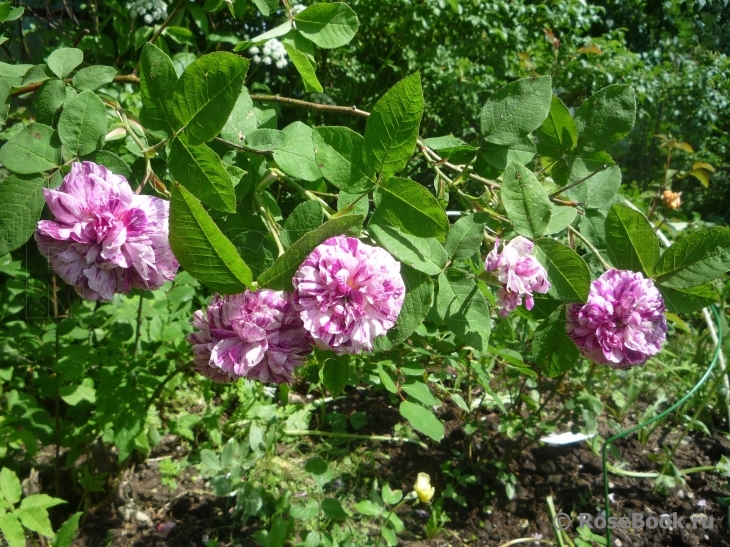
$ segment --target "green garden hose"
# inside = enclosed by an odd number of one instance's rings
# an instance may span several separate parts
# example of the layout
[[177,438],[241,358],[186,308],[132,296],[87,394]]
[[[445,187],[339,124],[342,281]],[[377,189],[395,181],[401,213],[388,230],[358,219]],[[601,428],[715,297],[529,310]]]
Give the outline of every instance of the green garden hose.
[[606,523],[606,534],[607,546],[611,545],[611,531],[608,525],[608,519],[610,516],[610,508],[607,455],[607,449],[612,443],[656,422],[674,411],[683,404],[704,384],[711,374],[718,361],[722,346],[722,330],[721,317],[717,305],[712,305],[711,308],[716,320],[718,329],[718,338],[715,352],[707,370],[693,388],[679,400],[669,408],[652,418],[629,429],[613,436],[607,439],[604,443],[602,450],[603,476],[604,484],[604,502]]

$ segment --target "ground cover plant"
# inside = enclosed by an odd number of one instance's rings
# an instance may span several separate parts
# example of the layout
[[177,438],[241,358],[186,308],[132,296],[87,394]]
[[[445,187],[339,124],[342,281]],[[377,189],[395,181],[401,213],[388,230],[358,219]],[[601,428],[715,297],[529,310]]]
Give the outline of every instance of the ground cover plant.
[[[728,68],[725,13],[710,1],[697,8],[668,1],[658,13],[639,1],[646,20],[632,21],[633,3],[399,2],[180,1],[108,2],[62,6],[0,2],[0,93],[2,100],[0,163],[0,397],[0,537],[11,547],[29,545],[305,545],[726,545],[730,502],[730,387],[724,355],[730,250],[727,201]],[[647,526],[578,526],[583,516],[645,519]]]

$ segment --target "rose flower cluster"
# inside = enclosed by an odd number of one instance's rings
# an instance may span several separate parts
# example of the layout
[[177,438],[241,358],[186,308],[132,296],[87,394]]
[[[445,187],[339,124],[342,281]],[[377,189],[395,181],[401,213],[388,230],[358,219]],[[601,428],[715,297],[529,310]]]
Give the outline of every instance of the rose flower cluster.
[[[186,338],[193,346],[194,370],[218,382],[231,382],[243,377],[264,382],[291,383],[294,369],[301,365],[314,346],[341,354],[356,354],[373,349],[373,339],[385,335],[394,325],[404,304],[405,290],[399,263],[385,250],[342,235],[329,238],[314,249],[293,276],[293,292],[264,289],[226,296],[215,295],[206,310],[196,310],[192,324],[196,330]],[[74,163],[58,190],[44,190],[46,201],[55,219],[39,221],[35,237],[41,253],[48,258],[54,271],[88,300],[110,301],[115,293],[129,293],[132,288],[155,289],[174,278],[179,267],[168,242],[169,202],[155,197],[135,194],[126,179],[92,162]],[[663,300],[652,280],[630,271],[609,270],[592,283],[586,304],[569,304],[566,309],[566,328],[569,336],[588,360],[618,368],[640,365],[659,352],[667,331]],[[499,239],[485,261],[485,268],[501,286],[496,293],[500,316],[505,317],[523,303],[529,311],[534,305],[533,292],[546,293],[552,288],[545,269],[532,254],[534,243],[519,235],[501,248]]]
[[400,273],[400,264],[386,250],[370,246],[352,237],[338,236],[328,239],[313,250],[293,277],[294,293],[263,289],[238,295],[215,297],[205,313],[197,310],[193,324],[198,330],[187,338],[193,345],[196,371],[217,381],[231,381],[243,377],[278,383],[291,381],[294,368],[302,364],[304,356],[311,352],[312,344],[343,354],[372,350],[373,338],[384,335],[395,323],[403,304],[405,289]]

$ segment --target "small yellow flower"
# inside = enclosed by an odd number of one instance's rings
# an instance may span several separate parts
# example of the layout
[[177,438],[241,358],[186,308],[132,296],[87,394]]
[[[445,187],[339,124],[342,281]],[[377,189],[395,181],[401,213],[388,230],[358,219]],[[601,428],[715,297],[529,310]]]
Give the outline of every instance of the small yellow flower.
[[425,473],[419,473],[416,482],[414,486],[414,490],[418,497],[421,502],[429,502],[433,497],[435,492],[435,488],[430,484],[430,476]]
[[682,192],[675,193],[670,190],[665,190],[663,193],[663,201],[666,207],[670,209],[675,210],[679,208],[681,204],[681,196]]

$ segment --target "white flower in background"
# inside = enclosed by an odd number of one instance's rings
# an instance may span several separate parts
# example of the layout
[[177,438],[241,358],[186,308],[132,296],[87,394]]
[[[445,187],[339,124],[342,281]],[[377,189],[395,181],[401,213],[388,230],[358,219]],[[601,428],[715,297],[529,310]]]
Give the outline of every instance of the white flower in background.
[[291,13],[294,17],[300,13],[306,9],[307,9],[307,6],[302,4],[296,4],[291,7]]
[[148,26],[156,21],[164,19],[167,15],[167,4],[161,0],[134,0],[126,4],[132,18],[141,17]]
[[271,39],[265,43],[262,47],[253,46],[248,51],[252,56],[252,60],[256,63],[262,63],[266,65],[274,64],[278,68],[283,68],[288,65],[287,54],[283,44],[277,39]]

